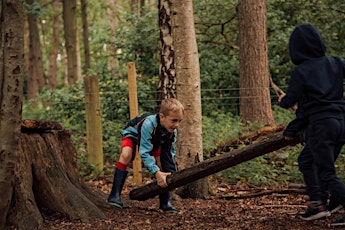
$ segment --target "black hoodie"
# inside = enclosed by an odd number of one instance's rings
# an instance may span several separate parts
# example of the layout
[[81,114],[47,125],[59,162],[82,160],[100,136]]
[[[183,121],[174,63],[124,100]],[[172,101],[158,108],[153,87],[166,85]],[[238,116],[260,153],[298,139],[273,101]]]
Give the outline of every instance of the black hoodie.
[[285,96],[281,99],[280,106],[284,108],[288,108],[298,103],[298,109],[300,116],[307,119],[307,121],[311,122],[329,117],[342,118],[345,111],[345,102],[343,98],[343,80],[345,76],[345,64],[340,58],[331,56],[326,56],[326,47],[318,31],[311,24],[301,24],[294,29],[290,37],[289,44],[289,49],[291,60],[296,66],[292,71],[289,85]]

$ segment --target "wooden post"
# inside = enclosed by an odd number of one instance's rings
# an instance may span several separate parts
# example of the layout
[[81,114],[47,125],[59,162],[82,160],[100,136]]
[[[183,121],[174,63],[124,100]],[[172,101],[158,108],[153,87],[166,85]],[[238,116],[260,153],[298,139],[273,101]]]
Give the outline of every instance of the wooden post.
[[86,120],[87,142],[87,151],[88,151],[87,155],[88,163],[95,167],[93,174],[97,175],[103,172],[103,158],[102,137],[101,114],[100,108],[99,89],[98,77],[94,76],[88,76],[84,78],[85,96],[86,114]]
[[[137,93],[136,74],[136,70],[135,63],[133,62],[129,62],[128,65],[128,80],[129,92],[130,112],[130,120],[138,115],[138,102]],[[137,153],[133,162],[133,182],[136,184],[141,184],[142,182],[142,171],[141,158],[137,147],[136,152]]]

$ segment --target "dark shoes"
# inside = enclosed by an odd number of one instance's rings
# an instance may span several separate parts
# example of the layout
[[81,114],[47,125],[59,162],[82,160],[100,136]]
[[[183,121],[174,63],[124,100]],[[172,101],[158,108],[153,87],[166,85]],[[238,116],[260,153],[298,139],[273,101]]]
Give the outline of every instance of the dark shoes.
[[107,200],[107,203],[112,206],[116,208],[122,209],[123,207],[123,203],[120,196],[126,179],[128,172],[128,171],[123,170],[116,168],[115,171],[114,175],[114,179],[112,189],[110,194]]
[[330,226],[345,226],[345,216],[343,217],[342,218],[331,223]]
[[300,218],[304,220],[314,220],[329,216],[332,214],[327,210],[327,209],[325,205],[320,201],[312,201],[308,203],[308,206],[306,212],[300,215]]
[[167,193],[160,194],[159,197],[159,209],[164,210],[162,211],[172,213],[176,213],[179,211],[176,208],[171,205],[170,198],[170,192],[165,192]]
[[170,205],[166,205],[168,206],[162,207],[159,208],[165,212],[173,213],[177,213],[178,211],[176,208]]
[[328,207],[328,211],[332,214],[338,211],[344,207],[336,200],[336,199],[331,196],[329,202]]
[[108,204],[116,208],[121,209],[123,208],[123,203],[120,199],[116,200],[113,200],[109,199],[107,201]]

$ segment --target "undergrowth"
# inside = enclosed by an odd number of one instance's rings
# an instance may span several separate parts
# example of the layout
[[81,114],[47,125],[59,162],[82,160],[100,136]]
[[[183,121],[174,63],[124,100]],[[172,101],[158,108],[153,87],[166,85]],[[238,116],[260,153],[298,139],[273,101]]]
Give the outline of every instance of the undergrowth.
[[[67,94],[62,91],[58,91],[53,94],[49,92],[41,95],[50,103],[44,107],[37,102],[25,102],[23,112],[23,119],[31,119],[54,120],[60,122],[64,128],[72,131],[72,140],[78,153],[78,165],[80,174],[86,177],[91,177],[93,167],[87,163],[87,156],[85,136],[85,114],[83,101],[83,97],[76,88],[73,90],[77,93]],[[226,178],[229,183],[246,182],[258,186],[271,186],[286,185],[290,183],[303,183],[303,178],[298,169],[297,158],[303,147],[299,144],[295,146],[288,146],[279,150],[242,163],[217,173],[219,175]],[[202,116],[203,142],[204,154],[226,140],[238,137],[243,134],[252,130],[255,130],[261,126],[257,124],[243,127],[240,123],[239,117],[229,113],[214,112],[211,116]],[[122,111],[122,116],[117,116],[117,119],[109,119],[109,113],[102,116],[103,136],[103,148],[104,158],[106,162],[112,164],[117,161],[120,153],[120,130],[127,121]],[[293,114],[276,106],[273,106],[276,123],[286,125],[294,116]],[[338,171],[338,176],[343,179],[345,170],[344,157],[341,153],[336,163]],[[111,173],[111,171],[106,171],[103,173]],[[119,108],[123,111],[126,107]]]

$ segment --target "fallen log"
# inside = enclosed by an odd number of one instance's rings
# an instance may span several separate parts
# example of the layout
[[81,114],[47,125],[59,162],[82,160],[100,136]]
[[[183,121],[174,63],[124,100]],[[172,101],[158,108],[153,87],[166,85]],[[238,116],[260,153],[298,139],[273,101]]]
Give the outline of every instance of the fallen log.
[[291,141],[285,140],[281,131],[268,136],[260,141],[244,147],[240,149],[236,149],[232,151],[206,160],[198,163],[189,168],[184,169],[176,172],[167,177],[168,187],[164,188],[159,187],[156,181],[150,183],[131,190],[129,195],[131,200],[146,200],[160,194],[202,178],[238,164],[252,159],[279,149],[289,145],[293,145],[298,143],[297,140]]
[[285,126],[281,125],[279,126],[267,126],[263,127],[256,131],[251,132],[234,139],[228,140],[223,141],[223,143],[219,143],[216,148],[212,149],[205,153],[206,156],[210,156],[213,157],[224,152],[228,152],[234,149],[238,149],[241,144],[248,145],[255,141],[260,140],[270,134],[279,132],[285,130]]

